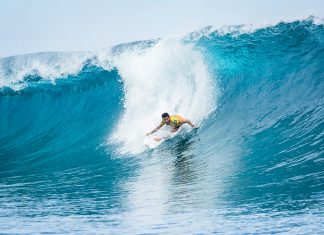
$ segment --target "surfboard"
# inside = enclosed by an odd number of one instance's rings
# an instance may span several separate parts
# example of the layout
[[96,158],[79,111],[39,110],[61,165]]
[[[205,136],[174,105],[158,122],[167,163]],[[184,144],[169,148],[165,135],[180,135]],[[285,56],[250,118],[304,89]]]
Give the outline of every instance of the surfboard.
[[151,149],[155,148],[161,144],[163,142],[164,142],[165,139],[161,139],[160,141],[153,140],[156,138],[160,138],[159,137],[153,136],[147,136],[143,139],[145,140],[143,141],[146,146]]

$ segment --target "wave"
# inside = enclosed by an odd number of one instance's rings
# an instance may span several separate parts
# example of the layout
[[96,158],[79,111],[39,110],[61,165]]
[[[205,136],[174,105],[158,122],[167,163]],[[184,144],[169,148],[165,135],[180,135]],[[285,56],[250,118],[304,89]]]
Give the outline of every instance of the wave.
[[[206,201],[223,200],[234,207],[246,205],[263,209],[274,208],[280,211],[288,208],[294,210],[319,207],[323,200],[323,188],[324,82],[324,27],[314,17],[305,20],[289,22],[248,30],[246,26],[231,27],[227,30],[207,27],[180,38],[159,39],[119,45],[108,49],[88,52],[58,53],[41,53],[0,59],[0,144],[1,174],[3,178],[18,174],[24,175],[30,172],[56,172],[65,169],[93,167],[93,174],[104,174],[101,159],[106,158],[107,167],[119,161],[123,162],[118,170],[109,167],[110,177],[114,178],[137,167],[134,159],[157,156],[165,162],[176,157],[176,175],[182,179],[174,179],[173,183],[185,191],[186,187],[195,187],[195,179],[199,178],[210,194],[206,193]],[[143,144],[143,135],[158,125],[162,112],[179,113],[201,126],[196,133],[190,132],[190,127],[184,127],[176,137],[167,141],[152,151],[146,150]],[[194,167],[182,166],[193,162]]]

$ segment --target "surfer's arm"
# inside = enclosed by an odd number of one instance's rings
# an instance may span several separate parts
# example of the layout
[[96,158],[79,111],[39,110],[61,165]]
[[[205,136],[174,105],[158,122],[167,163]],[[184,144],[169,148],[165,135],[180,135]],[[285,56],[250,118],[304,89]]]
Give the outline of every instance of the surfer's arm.
[[188,124],[193,128],[199,128],[193,124],[190,120],[186,119],[185,120],[184,118],[183,123],[187,123]]
[[146,134],[147,136],[155,132],[161,128],[164,124],[165,123],[161,123],[161,124],[150,132]]

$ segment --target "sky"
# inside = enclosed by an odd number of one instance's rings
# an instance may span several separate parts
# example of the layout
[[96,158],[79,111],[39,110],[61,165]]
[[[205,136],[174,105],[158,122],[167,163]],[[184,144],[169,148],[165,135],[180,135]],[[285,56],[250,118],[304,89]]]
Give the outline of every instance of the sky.
[[180,36],[208,25],[219,27],[226,25],[248,24],[261,25],[273,24],[283,20],[288,21],[299,19],[304,19],[311,15],[324,19],[324,0],[318,0],[114,0],[0,0],[0,57],[37,52],[53,51],[90,50],[105,48],[122,43],[164,37]]

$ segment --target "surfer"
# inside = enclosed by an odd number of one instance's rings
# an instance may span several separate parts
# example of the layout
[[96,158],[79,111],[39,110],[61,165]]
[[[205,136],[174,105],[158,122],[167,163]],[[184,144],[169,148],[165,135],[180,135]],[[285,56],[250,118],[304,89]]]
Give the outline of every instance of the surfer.
[[[167,113],[163,113],[162,116],[162,120],[159,126],[154,129],[150,132],[146,134],[147,136],[155,132],[165,125],[168,125],[172,127],[171,132],[172,133],[176,132],[181,126],[185,123],[189,124],[192,128],[199,128],[193,124],[190,120],[184,118],[179,115],[171,115],[171,116]],[[153,140],[159,141],[162,139],[160,138],[156,138]]]

